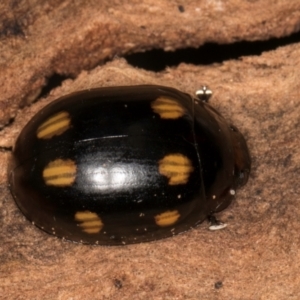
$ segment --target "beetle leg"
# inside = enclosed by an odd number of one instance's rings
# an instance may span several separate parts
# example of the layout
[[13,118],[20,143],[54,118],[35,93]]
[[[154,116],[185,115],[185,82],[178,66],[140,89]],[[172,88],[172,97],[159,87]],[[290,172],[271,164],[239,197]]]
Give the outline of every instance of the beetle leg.
[[220,221],[216,219],[217,218],[213,215],[209,215],[207,218],[210,224],[209,229],[209,230],[213,231],[222,229],[228,226],[227,225],[227,224]]

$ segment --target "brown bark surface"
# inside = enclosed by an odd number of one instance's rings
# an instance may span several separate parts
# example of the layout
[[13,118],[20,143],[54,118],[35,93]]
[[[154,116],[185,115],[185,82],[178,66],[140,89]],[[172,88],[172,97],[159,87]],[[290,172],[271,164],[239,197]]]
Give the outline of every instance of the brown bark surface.
[[[239,40],[260,40],[287,35],[298,30],[300,22],[300,4],[298,0],[276,2],[272,1],[184,1],[184,12],[180,12],[178,6],[183,4],[177,1],[120,1],[7,1],[0,5],[0,79],[0,124],[6,125],[0,133],[0,242],[0,299],[7,299],[235,299],[300,299],[300,224],[299,185],[300,165],[300,44],[289,45],[263,54],[206,66],[182,65],[157,73],[132,68],[122,59],[116,59],[92,70],[85,71],[116,55],[153,48],[177,49],[189,46],[196,47],[206,42],[230,43]],[[252,170],[248,184],[237,193],[236,200],[229,208],[217,216],[229,225],[226,229],[216,232],[209,232],[206,223],[201,224],[198,228],[176,237],[155,242],[121,247],[107,247],[79,245],[57,239],[44,233],[33,226],[21,215],[9,192],[6,171],[12,145],[20,130],[37,111],[56,98],[74,91],[94,87],[136,84],[160,84],[174,87],[191,94],[203,84],[207,84],[215,92],[210,103],[245,134],[252,157]],[[46,98],[27,106],[37,97],[47,78],[55,73],[74,75],[74,80],[66,80]]]
[[246,1],[242,0],[220,1],[203,1],[189,0],[185,2],[164,0],[160,1],[146,0],[117,1],[105,0],[100,1],[96,0],[87,1],[29,0],[13,1],[5,0],[0,6],[0,79],[0,126],[4,125],[15,115],[18,108],[33,101],[39,94],[48,77],[55,73],[77,75],[82,69],[90,69],[98,63],[123,54],[155,48],[170,50],[186,47],[198,47],[206,42],[229,43],[244,40],[264,40],[274,37],[284,36],[299,30],[300,10],[300,2],[296,0],[277,1],[269,0]]

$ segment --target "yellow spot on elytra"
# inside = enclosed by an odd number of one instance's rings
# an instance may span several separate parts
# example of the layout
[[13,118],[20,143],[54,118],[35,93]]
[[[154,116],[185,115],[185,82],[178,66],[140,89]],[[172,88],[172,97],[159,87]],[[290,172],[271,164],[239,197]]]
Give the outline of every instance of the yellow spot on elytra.
[[48,164],[44,169],[43,171],[43,175],[42,175],[46,184],[47,185],[51,185],[60,187],[71,186],[74,182],[75,181],[77,168],[75,162],[69,159],[64,160],[62,159],[56,159]]
[[192,162],[185,156],[181,154],[177,153],[175,154],[166,155],[163,159],[162,158],[159,162],[159,173],[169,178],[169,185],[171,185],[186,184],[188,180],[190,175],[193,171],[194,169],[192,165]]
[[97,214],[90,211],[80,211],[75,214],[75,220],[81,223],[78,225],[83,229],[81,230],[89,234],[95,234],[100,232],[103,227],[104,224],[103,223]]
[[56,135],[59,135],[63,133],[68,129],[71,127],[71,120],[70,116],[68,112],[63,111],[54,115],[49,118],[38,127],[37,132],[37,137],[41,139],[49,139]]
[[155,221],[157,225],[163,227],[172,225],[177,222],[180,216],[179,212],[176,210],[172,210],[174,211],[167,211],[158,215],[155,216]]
[[161,118],[166,119],[176,119],[181,117],[184,115],[185,111],[184,107],[183,107],[175,100],[171,98],[165,96],[161,96],[151,103],[151,106],[154,112],[160,115]]

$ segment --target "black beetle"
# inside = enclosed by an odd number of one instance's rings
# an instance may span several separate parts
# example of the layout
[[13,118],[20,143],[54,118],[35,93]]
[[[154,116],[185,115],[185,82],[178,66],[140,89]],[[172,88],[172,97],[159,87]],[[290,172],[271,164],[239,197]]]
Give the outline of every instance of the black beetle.
[[198,93],[198,99],[170,87],[145,85],[141,86],[97,88],[74,93],[61,98],[49,104],[34,116],[21,132],[14,147],[12,163],[10,167],[10,187],[17,204],[26,217],[37,226],[47,232],[71,241],[94,244],[115,245],[152,241],[178,234],[196,226],[209,216],[226,208],[231,202],[236,189],[246,183],[250,170],[250,158],[246,143],[241,133],[233,126],[228,124],[218,112],[205,102],[209,97],[210,91],[205,88]]

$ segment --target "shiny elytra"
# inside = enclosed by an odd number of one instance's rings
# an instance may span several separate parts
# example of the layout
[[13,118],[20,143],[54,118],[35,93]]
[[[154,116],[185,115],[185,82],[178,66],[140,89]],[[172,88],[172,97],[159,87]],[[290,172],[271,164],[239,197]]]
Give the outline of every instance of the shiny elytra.
[[237,189],[246,183],[250,169],[250,158],[245,140],[240,132],[207,103],[175,89],[161,86],[145,85],[146,86],[113,87],[85,90],[65,96],[49,104],[35,115],[20,133],[13,150],[12,161],[9,172],[10,188],[16,202],[21,211],[34,225],[51,234],[75,242],[106,245],[120,245],[152,241],[176,235],[195,227],[209,217],[227,207],[231,202]]

